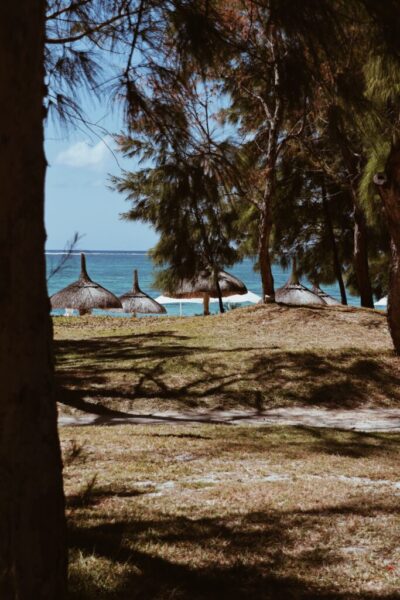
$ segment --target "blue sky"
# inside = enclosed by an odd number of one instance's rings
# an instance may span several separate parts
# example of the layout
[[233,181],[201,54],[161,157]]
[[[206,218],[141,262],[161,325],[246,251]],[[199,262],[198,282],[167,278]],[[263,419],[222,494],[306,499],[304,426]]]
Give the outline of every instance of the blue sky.
[[[129,208],[129,204],[122,195],[109,189],[109,176],[120,174],[121,168],[134,170],[136,166],[134,162],[113,153],[114,143],[108,134],[120,133],[123,129],[123,114],[114,103],[114,113],[106,101],[96,105],[93,100],[81,98],[82,107],[91,123],[96,123],[96,126],[63,129],[49,119],[45,128],[45,145],[48,164],[46,179],[46,211],[47,249],[62,249],[77,231],[82,237],[79,243],[79,249],[94,250],[149,250],[157,241],[157,236],[149,226],[136,222],[128,222],[120,220],[120,214]],[[217,95],[212,101],[216,111],[226,106],[227,102],[226,97]],[[232,128],[218,125],[217,132],[224,137],[227,133],[232,134]]]
[[[107,136],[103,129],[98,129],[96,135],[84,130],[71,130],[67,132],[56,127],[51,122],[46,125],[45,135],[48,166],[46,180],[46,211],[47,249],[62,249],[77,231],[82,237],[79,243],[79,248],[93,250],[147,250],[157,242],[156,234],[145,224],[130,222],[125,222],[120,219],[120,213],[128,209],[129,205],[121,195],[108,189],[109,174],[118,175],[122,166],[127,169],[135,166],[118,155],[119,166],[112,152],[107,147],[107,143],[112,146],[113,142]],[[108,114],[99,121],[107,131],[114,133],[122,130],[122,119],[117,115]]]

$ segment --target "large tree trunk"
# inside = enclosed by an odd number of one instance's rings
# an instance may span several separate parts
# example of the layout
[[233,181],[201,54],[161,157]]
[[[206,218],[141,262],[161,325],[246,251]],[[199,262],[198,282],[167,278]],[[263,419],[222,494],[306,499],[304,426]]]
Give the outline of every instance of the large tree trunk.
[[343,305],[347,305],[347,298],[346,291],[343,279],[342,272],[336,240],[332,221],[327,198],[326,188],[324,182],[321,187],[323,209],[324,211],[326,224],[331,245],[332,250],[333,266],[335,275],[339,285],[341,296],[341,302]]
[[388,229],[391,239],[391,258],[388,300],[387,307],[388,323],[390,332],[396,353],[400,355],[400,142],[393,146],[388,158],[384,175],[379,175],[375,176],[374,180],[377,185],[382,199],[387,220]]
[[[391,260],[389,282],[389,289],[387,307],[388,324],[393,343],[396,353],[400,355],[400,237],[398,233],[396,242],[392,237],[391,244]],[[397,228],[400,229],[400,214]],[[400,197],[397,201],[400,202]]]
[[274,167],[267,170],[267,178],[263,201],[260,209],[258,238],[258,259],[262,283],[263,295],[262,300],[265,304],[268,300],[273,301],[275,297],[274,282],[269,248],[270,244],[270,239],[272,227],[272,202],[274,190]]
[[263,302],[267,302],[268,299],[273,300],[274,298],[274,279],[273,279],[271,262],[269,248],[271,229],[271,222],[269,218],[265,213],[260,213],[259,234],[258,257],[262,283],[263,293]]
[[52,336],[45,276],[44,245],[44,190],[45,160],[43,150],[43,94],[44,0],[18,0],[0,2],[0,177],[2,188],[0,209],[0,475],[0,599],[5,600],[63,600],[66,589],[66,552],[62,469],[57,429],[57,419],[54,392],[51,342]]
[[260,214],[258,237],[258,258],[261,275],[263,292],[262,303],[273,302],[275,299],[274,283],[270,253],[270,240],[273,221],[272,208],[276,187],[276,174],[279,149],[278,141],[280,137],[284,108],[283,104],[280,77],[279,42],[274,20],[270,18],[269,35],[269,49],[271,53],[274,77],[272,87],[270,91],[273,98],[272,106],[268,107],[268,101],[262,100],[261,104],[266,114],[268,125],[268,140],[266,150],[265,184],[262,202],[259,206]]
[[336,123],[337,141],[341,151],[344,163],[349,173],[351,183],[349,185],[353,201],[354,235],[353,263],[360,295],[361,306],[365,307],[374,308],[372,289],[370,280],[368,256],[368,234],[364,210],[360,207],[358,197],[358,187],[361,175],[362,163],[360,160],[359,152],[355,152],[352,148],[346,134],[346,130],[341,123]]
[[368,235],[365,216],[363,211],[359,206],[356,199],[354,202],[354,267],[360,295],[361,306],[365,307],[374,308],[373,296],[372,291],[369,272],[368,251]]
[[206,316],[210,315],[209,306],[210,297],[209,294],[205,293],[204,292],[203,299],[203,315]]
[[221,314],[225,312],[223,301],[222,293],[219,281],[219,268],[214,268],[213,271],[214,281],[217,292],[217,294],[219,305],[219,309]]

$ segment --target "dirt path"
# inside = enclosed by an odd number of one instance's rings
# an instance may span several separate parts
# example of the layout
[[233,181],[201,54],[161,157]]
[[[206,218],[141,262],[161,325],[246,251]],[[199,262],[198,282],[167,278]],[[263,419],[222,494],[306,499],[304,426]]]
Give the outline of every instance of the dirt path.
[[148,414],[126,414],[122,417],[118,415],[97,415],[85,413],[80,416],[59,416],[59,426],[109,425],[118,424],[155,424],[168,423],[173,424],[192,423],[202,423],[236,425],[299,425],[309,427],[317,427],[334,428],[358,431],[382,431],[393,432],[400,431],[400,409],[389,409],[383,408],[350,410],[297,407],[273,409],[262,412],[228,411],[217,411],[202,413],[196,412],[164,412]]

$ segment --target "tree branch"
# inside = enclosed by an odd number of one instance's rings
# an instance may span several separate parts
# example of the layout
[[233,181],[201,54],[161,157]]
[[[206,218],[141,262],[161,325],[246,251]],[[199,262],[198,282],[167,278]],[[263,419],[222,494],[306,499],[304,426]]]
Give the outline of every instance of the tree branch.
[[69,6],[54,12],[48,15],[46,15],[46,20],[51,20],[57,18],[62,15],[66,13],[74,11],[77,8],[79,8],[91,2],[93,0],[80,0],[80,2],[72,2]]
[[96,33],[119,20],[128,17],[130,18],[134,13],[127,13],[125,14],[117,15],[101,23],[94,27],[90,28],[78,35],[61,38],[46,38],[45,41],[46,44],[57,44],[61,45],[66,43],[75,42],[80,40],[86,37],[89,37],[95,33]]

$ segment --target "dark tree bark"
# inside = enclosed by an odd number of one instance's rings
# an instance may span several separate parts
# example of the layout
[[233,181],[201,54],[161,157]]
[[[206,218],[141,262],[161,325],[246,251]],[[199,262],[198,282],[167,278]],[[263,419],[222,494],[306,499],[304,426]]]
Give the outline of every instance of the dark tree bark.
[[56,404],[54,394],[51,340],[52,336],[45,276],[44,243],[44,191],[45,159],[43,149],[43,57],[45,0],[19,0],[0,2],[0,178],[3,185],[0,205],[0,367],[1,392],[0,399],[0,596],[2,600],[63,600],[66,589],[66,552],[62,469],[57,429]]
[[322,205],[325,215],[325,219],[332,250],[333,268],[339,287],[342,304],[347,305],[347,301],[346,290],[343,279],[342,270],[340,264],[339,255],[337,247],[336,240],[329,208],[325,184],[323,183],[321,187]]
[[221,314],[225,312],[224,306],[223,303],[222,293],[219,281],[219,274],[220,270],[219,267],[214,265],[212,269],[213,271],[213,279],[215,287],[217,292],[217,296],[219,304],[219,309]]
[[210,315],[209,306],[209,302],[210,298],[209,294],[205,293],[204,292],[203,299],[203,315],[206,316]]
[[358,200],[354,199],[354,265],[360,296],[361,306],[364,307],[374,308],[373,296],[369,273],[368,250],[368,235],[366,221],[364,213],[358,204]]
[[274,281],[272,273],[269,245],[272,226],[272,218],[270,212],[270,208],[268,205],[260,212],[259,227],[258,254],[258,258],[263,290],[263,302],[266,302],[268,297],[272,300],[274,299]]
[[335,235],[332,222],[331,216],[327,199],[327,194],[324,182],[321,187],[322,201],[326,224],[328,232],[332,250],[333,264],[335,275],[339,285],[341,296],[341,301],[343,305],[347,305],[347,298],[346,291],[343,279]]
[[348,171],[350,180],[349,187],[353,202],[354,234],[353,259],[354,269],[357,281],[360,297],[361,306],[364,307],[374,308],[373,295],[369,272],[368,249],[368,233],[365,215],[363,210],[359,203],[358,196],[358,189],[361,173],[361,162],[358,153],[354,152],[346,136],[345,129],[336,123],[337,135],[337,139],[344,163]]
[[[265,127],[266,140],[264,147],[265,168],[263,196],[256,204],[259,211],[258,234],[258,259],[263,291],[262,302],[275,301],[274,283],[270,253],[270,240],[273,222],[272,208],[276,187],[276,176],[278,156],[289,136],[283,136],[282,127],[284,104],[281,86],[280,67],[280,42],[279,35],[271,17],[271,9],[269,5],[270,13],[270,20],[267,30],[268,44],[273,75],[269,83],[268,94],[264,97],[254,94],[265,115]],[[284,138],[279,142],[280,137]]]
[[218,276],[219,274],[218,270],[217,273],[215,277],[215,283],[217,291],[217,295],[219,304],[219,309],[221,314],[225,312],[224,306],[223,303],[223,299],[220,285]]
[[396,353],[400,355],[400,143],[396,143],[392,148],[386,163],[385,173],[376,175],[373,181],[377,184],[380,195],[382,199],[391,241],[391,258],[389,282],[389,288],[387,308],[388,322],[390,332]]

